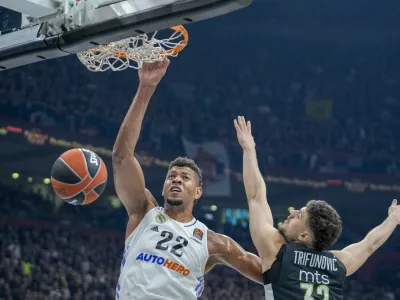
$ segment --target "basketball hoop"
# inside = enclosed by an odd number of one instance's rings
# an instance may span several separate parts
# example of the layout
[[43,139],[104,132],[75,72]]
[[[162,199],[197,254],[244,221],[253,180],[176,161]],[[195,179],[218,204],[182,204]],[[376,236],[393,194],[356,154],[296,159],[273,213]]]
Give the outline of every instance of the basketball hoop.
[[143,63],[150,63],[163,60],[166,57],[170,56],[174,57],[185,48],[188,42],[188,34],[186,30],[183,26],[179,25],[170,28],[175,31],[169,38],[163,39],[156,39],[157,31],[150,37],[146,34],[142,34],[138,36],[125,39],[104,45],[100,45],[92,49],[78,53],[77,55],[82,64],[86,66],[89,71],[96,72],[103,72],[111,69],[113,71],[121,71],[130,68],[138,69],[142,67]]

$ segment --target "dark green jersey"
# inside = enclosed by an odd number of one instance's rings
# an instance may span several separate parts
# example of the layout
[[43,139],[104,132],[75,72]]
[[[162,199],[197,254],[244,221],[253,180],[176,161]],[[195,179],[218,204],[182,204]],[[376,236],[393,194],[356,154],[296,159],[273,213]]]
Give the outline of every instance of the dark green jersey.
[[293,243],[288,243],[283,245],[278,254],[276,260],[270,269],[263,274],[265,291],[267,300],[343,300],[343,287],[346,274],[346,269],[343,263],[336,258],[330,251],[317,251],[309,248],[304,245]]

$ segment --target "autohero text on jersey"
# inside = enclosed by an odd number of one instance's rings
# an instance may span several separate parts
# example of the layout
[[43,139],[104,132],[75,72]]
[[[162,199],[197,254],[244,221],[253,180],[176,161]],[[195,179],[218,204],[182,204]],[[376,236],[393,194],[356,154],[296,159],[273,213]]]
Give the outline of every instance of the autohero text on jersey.
[[[333,272],[338,271],[337,264],[337,259],[328,257],[324,255],[320,255],[312,253],[300,251],[295,251],[294,262],[295,264],[313,269],[317,269]],[[325,274],[325,275],[321,274],[316,270],[314,273],[309,271],[300,270],[299,277],[300,282],[309,282],[321,284],[326,284],[326,285],[330,283],[329,276]]]
[[165,267],[180,274],[184,276],[187,276],[192,272],[184,266],[173,261],[168,259],[163,258],[163,257],[146,253],[142,252],[141,252],[137,255],[136,259],[144,262],[155,264],[160,266]]

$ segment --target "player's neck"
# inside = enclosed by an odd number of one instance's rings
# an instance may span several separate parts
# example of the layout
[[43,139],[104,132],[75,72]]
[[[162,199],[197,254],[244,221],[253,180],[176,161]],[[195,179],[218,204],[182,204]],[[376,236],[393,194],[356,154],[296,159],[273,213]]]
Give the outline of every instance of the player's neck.
[[194,216],[193,218],[192,210],[189,208],[184,209],[179,207],[171,207],[166,205],[164,208],[164,211],[168,216],[176,221],[183,223],[187,223],[193,220]]

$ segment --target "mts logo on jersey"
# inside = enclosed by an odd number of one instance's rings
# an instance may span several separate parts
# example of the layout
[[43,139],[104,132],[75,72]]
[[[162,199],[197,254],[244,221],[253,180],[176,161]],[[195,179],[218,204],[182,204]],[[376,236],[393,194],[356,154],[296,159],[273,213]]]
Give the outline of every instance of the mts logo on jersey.
[[139,260],[145,262],[159,265],[160,266],[165,267],[178,273],[184,276],[188,276],[190,274],[190,270],[179,264],[171,260],[169,260],[159,256],[141,252],[136,258],[137,262]]
[[[337,263],[337,259],[323,255],[312,253],[300,251],[295,251],[294,264],[307,267],[307,269],[307,271],[301,269],[299,275],[299,280],[302,281],[316,283],[321,284],[321,283],[326,285],[330,283],[329,275],[319,273],[318,270],[326,271],[331,272],[338,272]],[[316,271],[314,272],[308,271],[309,270]]]

